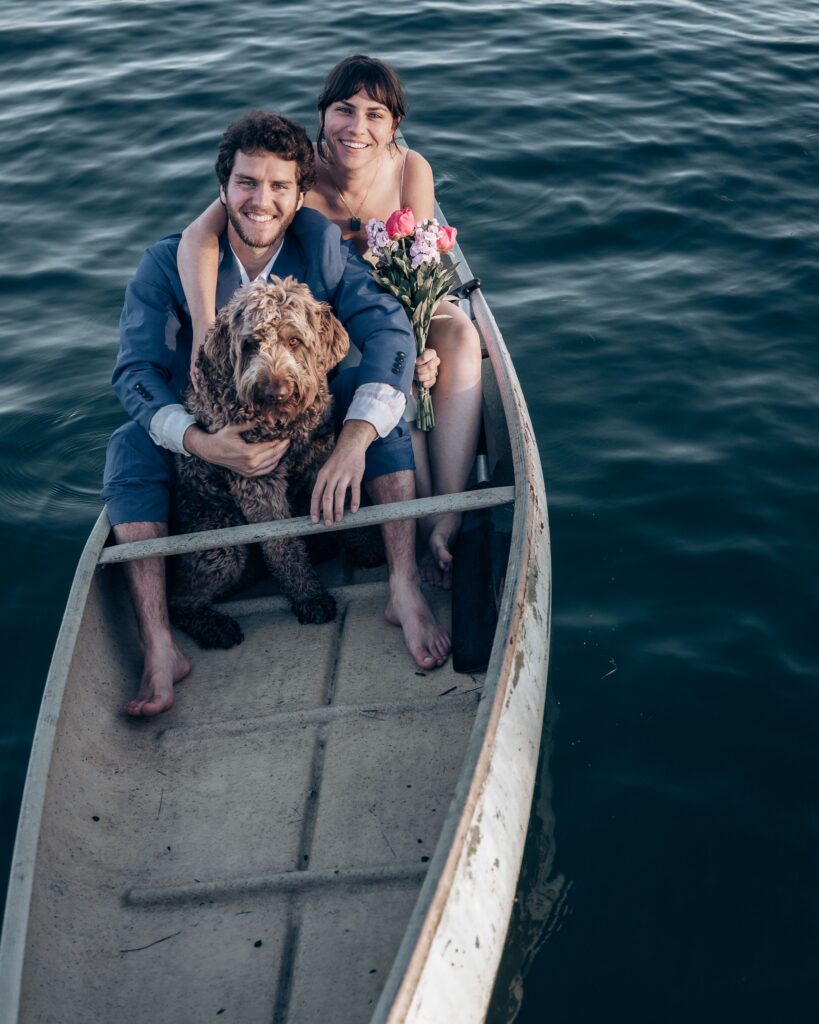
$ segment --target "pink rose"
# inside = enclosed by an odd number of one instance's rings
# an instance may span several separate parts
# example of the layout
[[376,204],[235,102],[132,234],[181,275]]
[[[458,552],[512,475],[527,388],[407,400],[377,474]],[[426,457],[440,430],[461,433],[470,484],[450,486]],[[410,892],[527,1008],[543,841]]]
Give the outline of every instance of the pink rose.
[[454,248],[457,234],[457,229],[449,226],[443,226],[439,228],[439,235],[437,247],[440,252],[448,252]]
[[416,221],[413,212],[411,208],[403,208],[392,213],[386,222],[386,230],[391,240],[395,240],[404,237],[410,236],[414,233],[416,226]]

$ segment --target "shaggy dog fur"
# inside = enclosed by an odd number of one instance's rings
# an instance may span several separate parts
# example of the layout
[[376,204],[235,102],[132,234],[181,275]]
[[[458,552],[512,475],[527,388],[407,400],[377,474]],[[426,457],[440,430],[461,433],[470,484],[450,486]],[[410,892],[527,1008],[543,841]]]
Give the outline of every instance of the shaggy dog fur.
[[[325,376],[349,351],[348,335],[327,304],[314,300],[307,286],[291,278],[273,278],[270,283],[254,282],[239,290],[221,311],[198,356],[199,388],[187,391],[186,406],[202,427],[212,433],[229,424],[249,423],[249,430],[242,435],[250,443],[285,438],[291,442],[277,469],[265,477],[246,477],[194,457],[177,456],[178,481],[174,503],[174,525],[178,532],[198,531],[291,517],[291,504],[300,492],[310,493],[318,471],[334,447],[332,403]],[[179,556],[169,598],[171,620],[204,647],[231,647],[243,639],[236,621],[213,608],[213,603],[242,582],[251,570],[249,547],[230,547]],[[260,545],[266,567],[278,581],[300,623],[323,623],[335,618],[336,603],[318,579],[302,539],[268,540]]]

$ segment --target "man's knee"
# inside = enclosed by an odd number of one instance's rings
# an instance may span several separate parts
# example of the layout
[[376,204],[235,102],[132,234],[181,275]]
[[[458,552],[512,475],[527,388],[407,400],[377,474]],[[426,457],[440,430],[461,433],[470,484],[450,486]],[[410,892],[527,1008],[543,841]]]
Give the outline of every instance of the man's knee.
[[111,524],[115,526],[125,523],[150,522],[167,523],[169,517],[170,493],[174,477],[173,458],[170,452],[155,445],[145,431],[138,424],[131,422],[117,429],[112,436],[107,449],[102,494]]
[[365,457],[365,467],[364,480],[369,482],[379,477],[404,471],[414,472],[415,465],[409,425],[402,419],[394,430],[384,438],[377,438],[368,448]]
[[[415,464],[412,447],[410,425],[402,417],[390,433],[385,438],[377,437],[366,451],[364,480],[369,481],[384,475],[405,470],[415,471]],[[338,373],[331,382],[330,389],[334,399],[334,410],[337,432],[341,430],[344,418],[358,386],[358,368],[354,367]]]

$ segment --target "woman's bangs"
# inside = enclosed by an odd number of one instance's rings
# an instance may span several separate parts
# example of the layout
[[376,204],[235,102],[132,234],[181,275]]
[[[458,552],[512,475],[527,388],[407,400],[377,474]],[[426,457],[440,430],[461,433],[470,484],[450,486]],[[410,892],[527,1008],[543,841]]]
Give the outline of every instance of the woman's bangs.
[[324,95],[320,97],[320,108],[325,109],[332,104],[347,100],[363,90],[371,100],[382,105],[388,109],[394,118],[402,118],[405,114],[405,106],[402,98],[387,74],[376,67],[368,66],[346,67],[330,85]]

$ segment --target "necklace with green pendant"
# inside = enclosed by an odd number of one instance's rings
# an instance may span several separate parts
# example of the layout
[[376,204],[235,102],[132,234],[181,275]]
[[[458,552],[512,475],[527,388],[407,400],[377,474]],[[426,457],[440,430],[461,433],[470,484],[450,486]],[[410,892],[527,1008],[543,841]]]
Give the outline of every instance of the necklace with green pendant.
[[357,209],[353,211],[331,172],[331,176],[335,187],[340,199],[350,215],[350,230],[356,232],[361,229],[361,221],[359,214],[367,199],[369,193],[376,179],[381,165],[380,159],[377,164],[372,178]]

